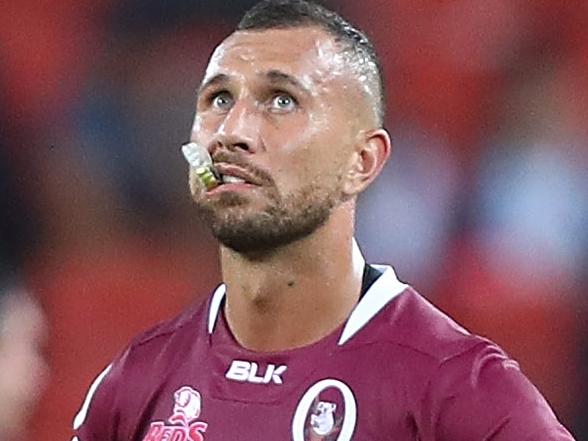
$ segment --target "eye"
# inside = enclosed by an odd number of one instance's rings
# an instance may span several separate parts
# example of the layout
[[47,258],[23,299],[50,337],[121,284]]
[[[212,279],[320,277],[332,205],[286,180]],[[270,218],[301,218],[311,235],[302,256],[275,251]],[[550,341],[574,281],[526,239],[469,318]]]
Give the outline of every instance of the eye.
[[226,91],[222,91],[214,94],[211,98],[211,103],[214,108],[221,110],[226,110],[230,109],[233,104],[233,99],[230,93]]
[[295,109],[298,103],[294,97],[287,93],[278,93],[272,97],[270,104],[271,110],[282,112],[286,112],[291,111]]

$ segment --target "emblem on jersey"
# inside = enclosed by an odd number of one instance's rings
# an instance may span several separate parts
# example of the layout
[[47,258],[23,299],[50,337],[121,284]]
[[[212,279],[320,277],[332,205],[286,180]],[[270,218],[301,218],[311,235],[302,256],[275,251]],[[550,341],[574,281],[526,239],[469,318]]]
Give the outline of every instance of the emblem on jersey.
[[[335,411],[337,407],[335,403],[319,401],[313,406],[314,410],[310,417],[310,426],[315,434],[321,437],[326,437],[334,433],[335,429],[339,429],[341,427],[336,427]],[[342,420],[339,418],[338,424]]]
[[241,360],[233,360],[229,369],[224,376],[228,379],[239,382],[247,382],[257,384],[269,384],[271,383],[279,385],[283,384],[282,376],[287,369],[287,366],[283,365],[277,366],[273,364],[267,364],[265,371],[262,376],[258,363]]
[[204,434],[208,426],[207,422],[198,421],[202,408],[202,399],[200,393],[196,390],[188,386],[183,386],[174,393],[174,403],[172,413],[167,422],[160,421],[152,422],[149,429],[142,441],[204,441]]
[[330,379],[324,379],[311,386],[304,394],[300,400],[296,409],[292,423],[292,433],[294,441],[351,441],[355,428],[357,417],[357,404],[353,393],[349,387],[340,380]]

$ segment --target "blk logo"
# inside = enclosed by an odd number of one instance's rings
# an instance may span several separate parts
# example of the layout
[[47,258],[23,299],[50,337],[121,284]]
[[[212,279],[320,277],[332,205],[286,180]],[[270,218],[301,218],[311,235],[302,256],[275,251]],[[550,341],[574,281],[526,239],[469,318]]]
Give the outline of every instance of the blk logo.
[[277,366],[273,364],[268,364],[264,371],[260,371],[258,363],[240,360],[233,360],[225,376],[228,379],[239,382],[247,382],[257,384],[267,384],[272,383],[280,385],[283,384],[283,380],[281,376],[286,371],[287,367],[286,365],[281,365]]

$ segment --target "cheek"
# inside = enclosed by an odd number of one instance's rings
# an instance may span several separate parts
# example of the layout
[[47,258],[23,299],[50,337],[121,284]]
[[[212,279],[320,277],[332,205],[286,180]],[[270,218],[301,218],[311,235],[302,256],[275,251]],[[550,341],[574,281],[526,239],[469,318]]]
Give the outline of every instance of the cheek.
[[310,111],[305,109],[298,112],[286,115],[278,115],[268,117],[261,126],[261,135],[268,146],[272,146],[279,147],[281,151],[295,153],[302,153],[317,135],[320,131],[321,124],[316,111]]
[[198,135],[200,132],[202,128],[202,124],[203,122],[201,117],[200,114],[196,113],[192,126],[192,135]]
[[313,154],[311,147],[307,150],[301,148],[297,151],[282,155],[273,162],[272,167],[272,173],[279,193],[283,196],[290,194],[299,192],[301,188],[310,186],[317,187],[323,187],[326,181],[325,176],[325,167]]
[[205,144],[209,141],[216,131],[218,126],[221,123],[214,117],[208,114],[205,118],[203,115],[197,113],[194,120],[191,131],[192,139],[196,140],[197,142]]
[[277,154],[272,156],[270,165],[277,183],[285,193],[310,184],[321,187],[327,186],[332,187],[341,175],[345,164],[344,147],[341,143],[346,142],[345,135],[331,129],[322,130],[319,128],[311,130],[288,137],[283,136],[283,142],[276,147]]

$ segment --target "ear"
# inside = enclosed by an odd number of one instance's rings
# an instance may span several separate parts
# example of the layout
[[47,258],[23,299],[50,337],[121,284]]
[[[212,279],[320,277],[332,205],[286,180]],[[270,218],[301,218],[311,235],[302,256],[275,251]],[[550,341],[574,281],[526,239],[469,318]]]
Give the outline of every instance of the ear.
[[364,191],[379,174],[391,154],[391,140],[389,134],[384,128],[359,133],[355,151],[351,157],[346,180],[343,189],[344,193],[349,196],[354,196]]

